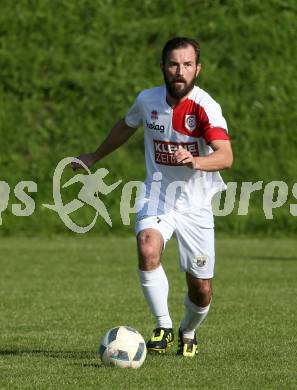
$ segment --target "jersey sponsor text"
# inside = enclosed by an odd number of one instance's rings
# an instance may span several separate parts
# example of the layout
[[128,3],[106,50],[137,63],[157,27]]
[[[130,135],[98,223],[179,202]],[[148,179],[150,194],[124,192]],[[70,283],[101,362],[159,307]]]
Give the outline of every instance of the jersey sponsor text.
[[154,130],[161,131],[159,132],[164,133],[165,129],[164,125],[160,125],[155,123],[156,122],[149,123],[151,122],[146,121],[146,125],[149,129]]
[[167,142],[158,140],[154,140],[155,161],[157,164],[178,166],[182,164],[177,162],[174,155],[180,144],[183,148],[187,150],[195,157],[199,156],[198,146],[197,142]]

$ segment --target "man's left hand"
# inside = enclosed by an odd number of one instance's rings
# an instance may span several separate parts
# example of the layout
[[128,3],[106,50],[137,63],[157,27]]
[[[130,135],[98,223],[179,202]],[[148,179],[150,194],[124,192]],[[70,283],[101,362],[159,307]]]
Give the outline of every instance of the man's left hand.
[[187,150],[180,145],[179,145],[174,155],[177,161],[180,165],[184,165],[189,167],[190,168],[195,169],[195,157]]

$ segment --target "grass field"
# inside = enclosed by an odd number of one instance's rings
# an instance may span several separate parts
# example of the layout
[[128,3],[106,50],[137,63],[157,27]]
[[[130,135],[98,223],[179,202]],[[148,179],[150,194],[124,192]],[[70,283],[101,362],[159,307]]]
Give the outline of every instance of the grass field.
[[[297,361],[296,347],[297,245],[295,240],[277,239],[218,239],[216,273],[212,308],[199,333],[200,341],[199,357],[192,359],[176,358],[174,349],[166,356],[148,356],[143,366],[138,370],[124,370],[104,367],[96,354],[100,339],[107,329],[117,325],[130,325],[136,328],[147,338],[150,334],[154,324],[144,301],[138,282],[134,239],[130,238],[61,237],[49,239],[1,238],[0,249],[0,389],[9,389],[246,389],[297,389],[296,374]],[[171,289],[169,303],[176,330],[183,311],[182,301],[186,291],[183,274],[177,271],[178,262],[175,243],[171,242],[166,250],[163,263],[168,275]]]

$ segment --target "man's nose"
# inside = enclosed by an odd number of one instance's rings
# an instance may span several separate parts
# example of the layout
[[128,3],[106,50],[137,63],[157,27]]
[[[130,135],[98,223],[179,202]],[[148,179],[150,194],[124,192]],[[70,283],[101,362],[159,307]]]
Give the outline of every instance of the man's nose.
[[178,65],[176,69],[176,74],[180,76],[182,76],[184,73],[184,67],[182,65]]

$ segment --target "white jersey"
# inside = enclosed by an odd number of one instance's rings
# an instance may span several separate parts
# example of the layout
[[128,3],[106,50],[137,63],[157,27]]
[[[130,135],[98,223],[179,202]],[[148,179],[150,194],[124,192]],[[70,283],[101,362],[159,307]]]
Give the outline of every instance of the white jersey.
[[143,125],[144,131],[145,154],[147,174],[144,189],[141,196],[140,203],[143,207],[141,215],[158,215],[166,213],[172,209],[182,212],[192,212],[196,214],[200,213],[205,225],[213,225],[211,206],[211,199],[215,193],[227,188],[218,172],[208,172],[190,169],[177,163],[174,154],[179,145],[190,151],[193,156],[205,156],[213,152],[208,142],[215,140],[228,140],[228,129],[220,107],[205,91],[195,86],[187,98],[173,108],[169,106],[166,100],[166,85],[142,91],[138,96],[125,117],[125,121],[128,126],[135,128]]

